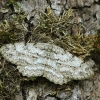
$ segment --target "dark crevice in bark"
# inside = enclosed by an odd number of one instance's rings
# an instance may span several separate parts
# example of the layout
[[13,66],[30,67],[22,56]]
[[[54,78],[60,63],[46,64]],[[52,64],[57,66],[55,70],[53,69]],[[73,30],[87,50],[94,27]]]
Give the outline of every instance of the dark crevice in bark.
[[46,0],[48,5],[50,6],[51,9],[51,4],[50,0]]

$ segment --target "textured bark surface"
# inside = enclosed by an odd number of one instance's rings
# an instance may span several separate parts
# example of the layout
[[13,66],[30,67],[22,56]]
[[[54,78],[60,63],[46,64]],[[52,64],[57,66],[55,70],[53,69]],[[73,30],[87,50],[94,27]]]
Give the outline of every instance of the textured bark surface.
[[[91,77],[91,79],[80,81],[73,81],[65,85],[56,85],[45,79],[40,77],[34,81],[30,80],[31,81],[23,81],[19,86],[19,91],[16,96],[15,100],[100,100],[100,64],[98,65],[96,65],[94,69],[95,69],[95,73],[93,77]],[[22,7],[27,13],[27,18],[28,20],[32,18],[31,23],[36,24],[36,19],[40,18],[39,17],[37,10],[40,10],[44,12],[46,7],[49,6],[54,11],[57,16],[59,16],[65,11],[63,10],[68,10],[69,8],[73,8],[74,10],[74,15],[73,13],[74,20],[73,24],[69,30],[68,31],[69,35],[71,33],[78,33],[79,29],[78,24],[81,23],[83,24],[84,28],[83,33],[87,35],[97,33],[97,29],[100,29],[99,22],[100,24],[100,4],[99,6],[100,1],[98,0],[23,0],[22,4],[21,2]],[[0,12],[0,19],[1,23],[2,21],[3,16],[6,20],[8,10],[3,10],[1,7]],[[4,7],[6,3],[7,0],[1,0],[0,2],[0,6]],[[0,96],[0,100],[5,100],[1,98]],[[1,74],[1,69],[0,72]]]
[[[30,0],[28,1],[24,1],[23,4],[23,9],[26,11],[28,11],[28,18],[32,17],[30,16],[36,16],[34,17],[34,21],[31,22],[34,23],[35,23],[35,18],[36,20],[38,18],[38,14],[37,13],[36,14],[34,9],[39,9],[37,10],[45,11],[45,8],[48,6],[50,6],[53,11],[54,11],[57,16],[60,16],[64,11],[65,10],[70,9],[68,8],[73,8],[74,10],[74,15],[73,13],[74,19],[74,23],[73,25],[68,31],[69,35],[72,31],[72,33],[78,33],[79,29],[78,24],[81,23],[82,23],[84,27],[84,31],[83,33],[87,35],[91,34],[95,34],[97,32],[96,30],[100,28],[99,24],[98,24],[100,20],[100,5],[98,5],[98,1],[100,0],[33,0],[35,1]],[[73,85],[69,85],[70,83],[67,85],[62,86],[58,86],[45,80],[41,79],[32,83],[32,88],[28,87],[27,88],[27,84],[24,84],[24,87],[26,87],[26,91],[25,89],[24,92],[26,95],[27,100],[99,100],[100,98],[99,94],[100,92],[100,76],[99,71],[96,71],[94,77],[90,79],[92,80],[86,80],[79,82],[73,82]],[[29,7],[30,9],[27,8]],[[27,91],[29,92],[26,92]],[[32,99],[29,99],[30,98]]]
[[[100,76],[99,72],[100,74],[100,68],[97,74],[97,72],[96,72],[94,77],[91,78],[91,79],[80,81],[74,81],[69,83],[65,85],[56,85],[53,83],[52,83],[45,79],[40,77],[41,78],[36,79],[33,83],[33,81],[31,81],[24,83],[23,88],[23,92],[16,95],[17,100],[19,100],[20,97],[20,100],[96,100],[100,100]],[[20,96],[23,95],[22,97]],[[24,96],[24,99],[23,98]]]
[[100,5],[98,5],[98,2],[100,1],[96,0],[41,0],[43,1],[39,0],[31,0],[27,1],[23,1],[23,7],[22,7],[26,12],[27,10],[28,15],[27,17],[28,19],[33,16],[34,16],[34,20],[35,21],[31,21],[35,24],[36,21],[35,20],[36,19],[38,18],[38,14],[36,13],[36,9],[38,10],[45,11],[45,9],[47,6],[51,7],[51,8],[57,16],[60,16],[64,11],[69,9],[70,8],[74,9],[73,19],[74,17],[73,25],[69,31],[67,32],[70,33],[78,33],[79,29],[78,24],[81,23],[82,23],[84,27],[84,32],[82,32],[86,34],[86,35],[90,34],[94,34],[98,31],[95,31],[100,28],[99,24],[100,18]]

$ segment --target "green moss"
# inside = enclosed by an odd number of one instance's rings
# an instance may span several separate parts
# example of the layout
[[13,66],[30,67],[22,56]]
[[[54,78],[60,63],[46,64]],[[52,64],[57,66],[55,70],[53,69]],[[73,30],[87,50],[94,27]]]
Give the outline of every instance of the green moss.
[[15,41],[13,39],[17,37],[12,33],[6,32],[0,32],[0,43],[5,44],[9,43],[13,43]]
[[19,1],[23,1],[21,0],[8,0],[7,5],[8,6],[14,4],[12,5],[17,5],[18,6],[17,2]]
[[100,63],[100,30],[98,30],[95,43],[94,44],[94,49],[91,53],[92,58],[97,62]]
[[23,31],[25,30],[24,27],[24,19],[25,17],[24,12],[19,12],[15,14],[14,14],[11,16],[10,17],[11,20],[7,19],[5,20],[1,23],[0,24],[0,44],[4,44],[7,43],[5,44],[9,43],[13,43],[20,40],[23,36]]
[[[94,39],[90,37],[84,37],[83,33],[80,34],[80,33],[76,36],[77,35],[72,35],[67,33],[66,29],[71,28],[73,26],[73,22],[72,24],[70,17],[71,18],[73,14],[73,9],[70,9],[63,14],[62,16],[58,17],[55,15],[51,9],[47,7],[47,13],[44,13],[40,12],[40,20],[39,18],[37,26],[33,29],[33,37],[35,42],[51,42],[51,41],[55,44],[68,51],[71,53],[76,54],[74,55],[78,56],[82,58],[85,58],[86,56],[90,56],[90,53],[93,49]],[[76,34],[75,32],[74,34]],[[79,26],[80,28],[80,25]]]

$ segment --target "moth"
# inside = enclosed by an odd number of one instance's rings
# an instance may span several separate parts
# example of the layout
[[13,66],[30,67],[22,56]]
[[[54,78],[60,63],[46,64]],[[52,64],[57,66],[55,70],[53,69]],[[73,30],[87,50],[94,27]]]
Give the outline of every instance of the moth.
[[93,67],[94,63],[91,59],[89,59],[86,61],[85,61],[82,59],[77,57],[60,47],[55,45],[56,44],[50,43],[27,43],[25,46],[24,42],[18,42],[20,43],[8,44],[7,44],[3,46],[0,48],[0,52],[5,59],[13,64],[17,65],[17,69],[18,69],[20,73],[22,73],[23,76],[32,77],[37,77],[41,76],[46,78],[52,82],[53,82],[56,84],[61,84],[59,85],[65,84],[70,81],[73,80],[79,80],[86,79],[90,77],[94,74],[92,67]]

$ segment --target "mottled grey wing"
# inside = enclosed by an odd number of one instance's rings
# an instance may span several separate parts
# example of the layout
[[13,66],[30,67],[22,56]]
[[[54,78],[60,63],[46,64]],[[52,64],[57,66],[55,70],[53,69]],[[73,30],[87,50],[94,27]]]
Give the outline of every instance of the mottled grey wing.
[[0,51],[2,55],[3,55],[5,59],[11,62],[16,65],[17,65],[18,70],[25,76],[32,77],[32,76],[35,77],[41,76],[45,77],[56,84],[62,84],[66,83],[71,80],[79,80],[87,78],[93,75],[93,70],[91,68],[94,64],[95,63],[91,60],[85,62],[81,59],[75,56],[74,56],[68,52],[63,50],[63,49],[53,44],[47,43],[36,43],[38,44],[31,43],[27,43],[27,45],[24,45],[24,43],[15,43],[14,45],[12,44],[8,44],[2,47],[1,47]]

